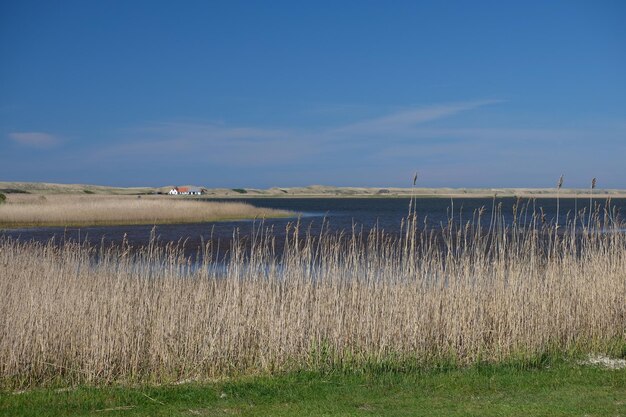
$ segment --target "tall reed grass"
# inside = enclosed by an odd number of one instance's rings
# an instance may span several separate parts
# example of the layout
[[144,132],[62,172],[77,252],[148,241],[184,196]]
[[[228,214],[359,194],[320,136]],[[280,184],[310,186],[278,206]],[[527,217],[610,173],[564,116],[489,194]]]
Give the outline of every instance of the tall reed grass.
[[235,235],[228,258],[215,260],[209,241],[197,263],[184,256],[180,243],[104,248],[69,242],[41,244],[0,238],[0,381],[9,387],[61,383],[105,383],[125,381],[163,381],[310,368],[352,368],[380,364],[429,366],[444,362],[461,364],[527,358],[551,352],[609,352],[626,347],[626,236],[622,224],[611,211],[593,213],[593,224],[575,224],[571,219],[555,233],[554,225],[542,224],[540,215],[516,205],[513,224],[505,224],[501,213],[484,219],[481,209],[465,225],[452,221],[436,230],[423,230],[416,211],[404,221],[401,235],[390,235],[377,228],[367,232],[307,234],[297,223],[290,225],[284,248],[279,249],[273,234],[260,224],[247,246]]
[[212,202],[193,200],[170,196],[139,196],[79,195],[10,195],[8,203],[0,206],[0,227],[53,226],[116,225],[182,223],[202,222],[231,219],[293,216],[294,213],[266,208],[260,208],[241,202]]

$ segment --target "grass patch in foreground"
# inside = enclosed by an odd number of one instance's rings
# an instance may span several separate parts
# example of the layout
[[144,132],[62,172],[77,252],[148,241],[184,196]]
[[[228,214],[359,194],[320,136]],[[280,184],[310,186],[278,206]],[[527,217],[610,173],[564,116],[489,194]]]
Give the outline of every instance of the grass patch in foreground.
[[626,370],[608,370],[595,367],[566,364],[559,364],[552,367],[525,369],[508,366],[493,366],[443,371],[379,372],[356,374],[301,372],[272,377],[250,377],[224,382],[153,387],[109,387],[95,388],[83,387],[68,391],[40,389],[19,394],[3,393],[0,397],[0,416],[220,416],[231,415],[254,416],[371,416],[375,415],[428,416],[567,416],[574,415],[607,416],[626,415]]

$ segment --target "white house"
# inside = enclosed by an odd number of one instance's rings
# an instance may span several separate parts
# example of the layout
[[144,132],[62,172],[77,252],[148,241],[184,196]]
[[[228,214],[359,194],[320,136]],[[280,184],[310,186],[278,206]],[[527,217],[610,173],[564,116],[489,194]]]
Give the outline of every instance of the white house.
[[175,187],[169,191],[168,194],[171,195],[199,195],[203,194],[204,190],[202,188],[198,187]]

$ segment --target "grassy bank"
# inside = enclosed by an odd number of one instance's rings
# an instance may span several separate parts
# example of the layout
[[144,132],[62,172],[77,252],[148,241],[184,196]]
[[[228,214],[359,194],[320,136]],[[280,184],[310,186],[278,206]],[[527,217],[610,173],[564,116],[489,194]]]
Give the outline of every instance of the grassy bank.
[[68,243],[59,246],[0,240],[0,294],[0,382],[6,387],[24,387],[63,383],[164,382],[190,378],[218,378],[235,375],[280,373],[296,370],[363,369],[373,364],[413,364],[416,368],[444,363],[469,365],[480,362],[498,363],[550,354],[583,354],[593,352],[623,356],[626,343],[626,234],[618,231],[625,226],[609,213],[594,213],[592,227],[561,226],[558,230],[518,208],[515,219],[532,218],[531,222],[506,225],[499,215],[483,220],[478,211],[470,223],[460,227],[452,221],[441,230],[419,231],[415,212],[404,222],[401,236],[389,236],[378,230],[363,234],[309,236],[291,224],[284,252],[276,253],[273,234],[260,231],[251,237],[251,249],[235,239],[224,265],[211,258],[210,241],[199,264],[191,263],[177,245],[104,248]]
[[102,387],[98,388],[80,387],[69,390],[39,389],[18,394],[0,393],[0,415],[15,417],[36,415],[43,417],[74,416],[223,416],[231,415],[252,416],[434,416],[562,416],[585,415],[598,417],[626,415],[626,370],[610,370],[573,364],[557,363],[534,368],[520,368],[508,366],[478,366],[468,369],[399,372],[378,370],[355,374],[303,372],[267,377],[250,377],[206,384],[192,383],[164,386]]
[[197,201],[168,196],[117,196],[95,195],[47,195],[9,194],[6,202],[0,205],[0,228],[55,226],[121,225],[148,224],[190,223],[251,218],[267,218],[294,215],[284,211],[270,209],[258,208],[248,204],[233,202],[233,203]]

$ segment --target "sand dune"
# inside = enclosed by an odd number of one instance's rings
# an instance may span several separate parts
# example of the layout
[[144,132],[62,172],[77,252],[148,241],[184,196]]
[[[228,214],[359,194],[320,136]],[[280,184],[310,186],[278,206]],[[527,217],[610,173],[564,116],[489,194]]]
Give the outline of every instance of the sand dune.
[[[421,187],[417,188],[377,187],[342,187],[318,185],[312,185],[305,187],[274,187],[266,189],[246,188],[206,188],[205,196],[218,198],[253,197],[405,197],[413,195],[420,197],[452,197],[456,198],[471,197],[508,197],[541,198],[556,197],[557,192],[556,188],[429,188]],[[152,187],[112,187],[96,185],[78,184],[30,183],[26,182],[0,182],[0,192],[8,193],[23,192],[34,194],[102,194],[129,195],[166,193],[174,186]],[[595,189],[593,193],[594,197],[626,198],[626,189]],[[562,198],[588,197],[591,190],[563,188],[559,194]]]

